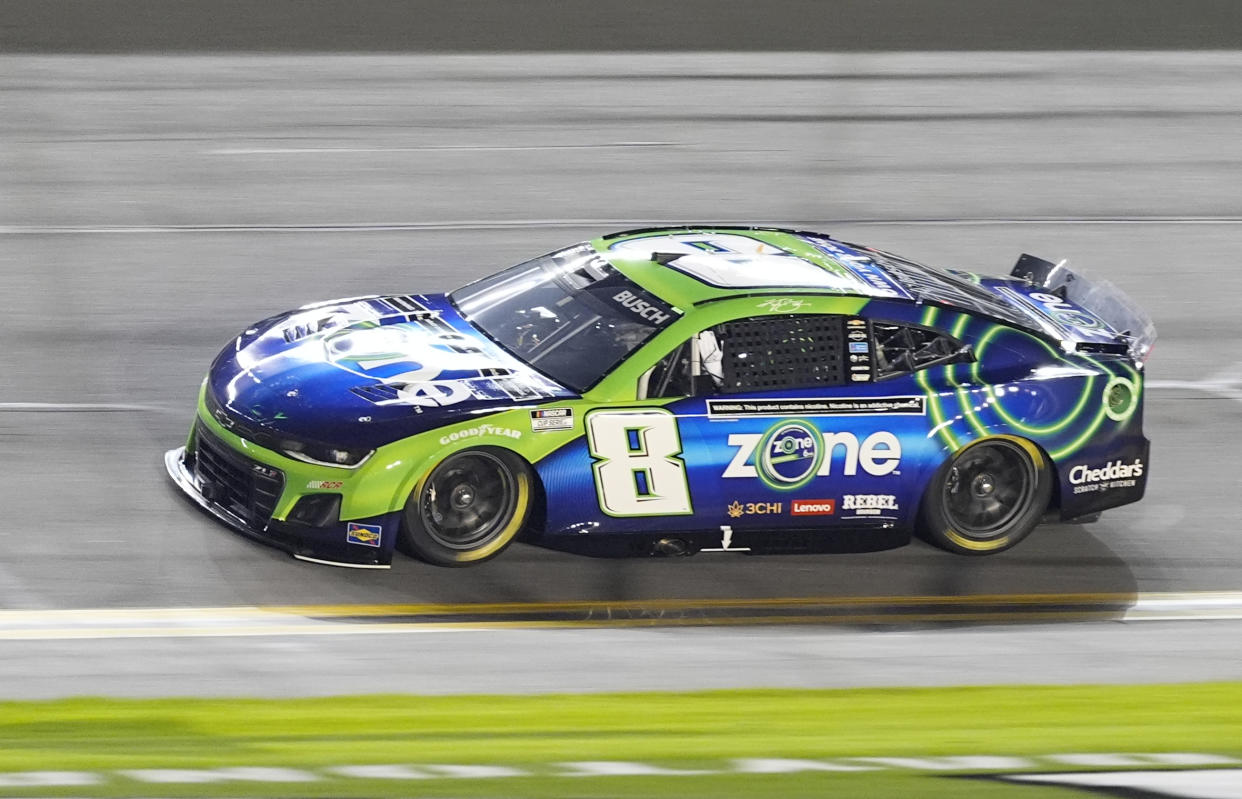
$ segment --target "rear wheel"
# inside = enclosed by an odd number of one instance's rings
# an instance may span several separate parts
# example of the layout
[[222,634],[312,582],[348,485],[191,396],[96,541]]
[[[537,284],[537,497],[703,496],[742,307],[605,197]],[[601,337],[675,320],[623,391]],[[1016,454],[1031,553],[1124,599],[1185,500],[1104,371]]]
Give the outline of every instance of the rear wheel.
[[977,555],[990,554],[1010,548],[1026,537],[1039,522],[1050,500],[1052,487],[1046,459],[1041,450],[1031,442],[1017,437],[1001,436],[979,440],[962,449],[940,468],[926,490],[920,512],[920,527],[925,536],[937,546],[960,554]]
[[436,465],[416,487],[406,504],[401,539],[411,554],[437,565],[464,566],[477,564],[496,556],[509,545],[525,523],[530,511],[533,479],[529,466],[518,457],[502,449],[480,448],[455,453]]

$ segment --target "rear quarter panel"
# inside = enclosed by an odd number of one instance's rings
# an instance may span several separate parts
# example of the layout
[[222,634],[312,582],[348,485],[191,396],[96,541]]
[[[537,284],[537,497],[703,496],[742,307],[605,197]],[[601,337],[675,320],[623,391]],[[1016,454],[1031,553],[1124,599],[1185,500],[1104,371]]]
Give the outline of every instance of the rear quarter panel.
[[1141,500],[1145,487],[1149,444],[1142,431],[1143,375],[1127,357],[1066,352],[1047,341],[991,320],[929,308],[924,310],[920,322],[948,330],[973,347],[976,362],[935,368],[920,373],[919,381],[927,391],[935,432],[946,456],[979,438],[1004,434],[1023,437],[1041,446],[1055,469],[1054,505],[1066,519]]

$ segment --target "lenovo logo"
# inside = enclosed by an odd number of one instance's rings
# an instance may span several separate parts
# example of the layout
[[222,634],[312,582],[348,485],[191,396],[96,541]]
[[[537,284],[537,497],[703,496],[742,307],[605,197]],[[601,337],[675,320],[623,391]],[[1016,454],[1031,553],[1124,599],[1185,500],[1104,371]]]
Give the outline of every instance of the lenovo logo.
[[791,514],[796,516],[801,515],[834,515],[836,508],[836,499],[823,499],[821,500],[794,500],[791,505]]

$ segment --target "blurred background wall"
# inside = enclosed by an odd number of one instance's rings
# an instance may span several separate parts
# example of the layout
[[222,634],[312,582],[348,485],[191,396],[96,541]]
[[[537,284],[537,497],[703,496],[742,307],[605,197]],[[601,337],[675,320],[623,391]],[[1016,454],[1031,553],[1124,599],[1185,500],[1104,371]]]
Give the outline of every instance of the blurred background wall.
[[1233,0],[1049,0],[1038,2],[999,0],[558,0],[98,0],[6,0],[0,7],[0,52],[307,51],[475,52],[492,51],[654,51],[1136,50],[1231,49],[1242,43],[1242,4]]

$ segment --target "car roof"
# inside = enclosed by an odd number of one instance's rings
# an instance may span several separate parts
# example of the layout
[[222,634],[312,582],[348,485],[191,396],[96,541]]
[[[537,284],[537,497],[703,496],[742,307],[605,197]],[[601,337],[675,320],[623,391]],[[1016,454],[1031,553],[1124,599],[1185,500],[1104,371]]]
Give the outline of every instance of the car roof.
[[937,269],[866,246],[847,243],[818,232],[759,226],[692,225],[629,230],[597,238],[589,243],[615,267],[648,290],[683,309],[706,302],[756,294],[819,294],[933,303],[963,311],[978,313],[1029,329],[1031,319],[965,275]]

